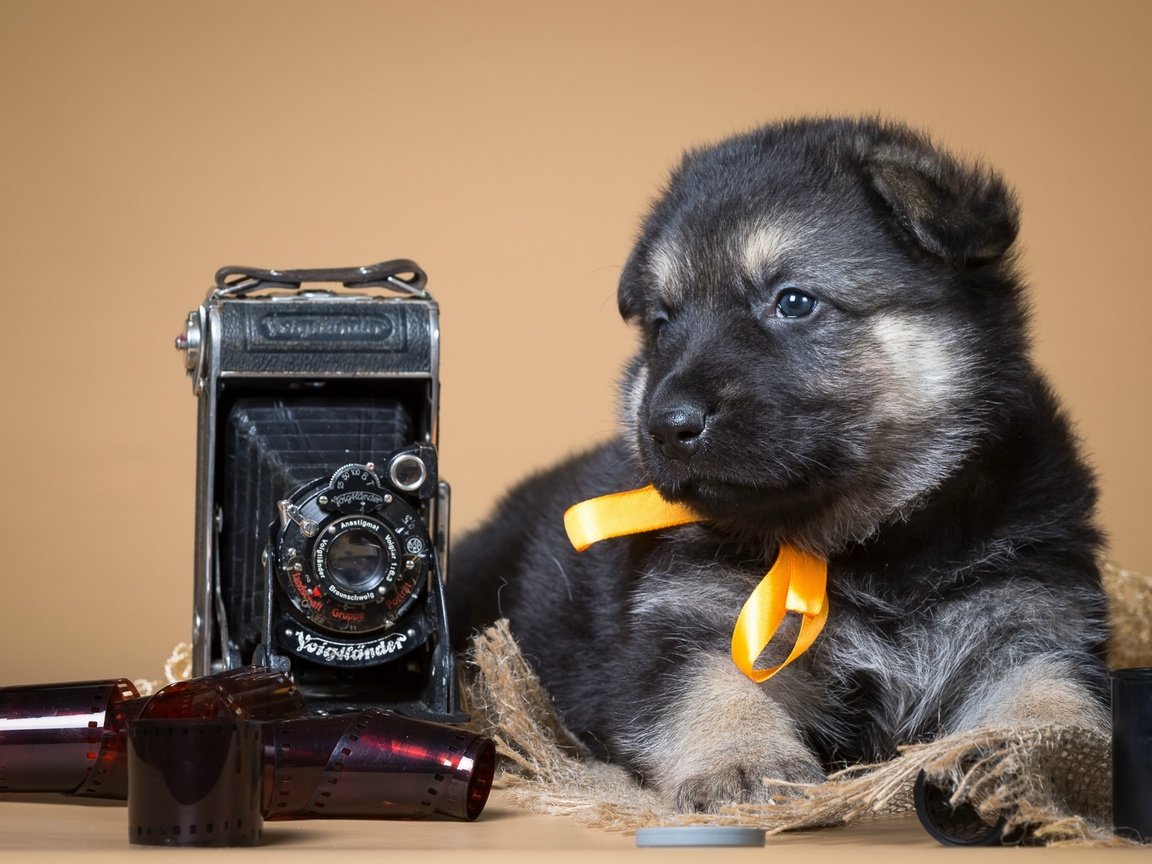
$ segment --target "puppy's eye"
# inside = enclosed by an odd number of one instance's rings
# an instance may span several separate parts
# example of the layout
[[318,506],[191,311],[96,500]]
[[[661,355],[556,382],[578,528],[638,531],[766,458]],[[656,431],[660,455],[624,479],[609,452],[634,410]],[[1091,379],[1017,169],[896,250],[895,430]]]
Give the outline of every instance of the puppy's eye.
[[787,289],[778,296],[775,308],[776,317],[791,318],[801,318],[810,315],[816,308],[818,302],[815,298],[800,291],[792,289]]
[[668,318],[664,315],[657,315],[652,318],[649,323],[649,330],[653,344],[658,344],[662,335],[665,330],[668,323]]

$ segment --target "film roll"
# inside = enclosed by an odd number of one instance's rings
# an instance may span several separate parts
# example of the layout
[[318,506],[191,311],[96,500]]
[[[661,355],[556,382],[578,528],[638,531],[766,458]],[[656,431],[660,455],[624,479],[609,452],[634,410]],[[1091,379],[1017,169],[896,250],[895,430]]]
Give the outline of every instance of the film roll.
[[136,688],[126,679],[107,680],[0,688],[0,792],[52,792],[68,794],[99,794],[103,797],[125,797],[127,784],[123,746],[127,720],[143,707]]
[[257,846],[262,838],[261,791],[262,739],[259,723],[231,717],[221,718],[132,719],[128,727],[128,798],[129,842],[138,845],[199,846]]
[[495,747],[491,739],[461,729],[371,709],[349,714],[265,723],[264,813],[268,820],[311,818],[416,818],[438,815],[467,820],[477,819],[487,800],[495,768]]
[[241,667],[211,675],[174,683],[165,687],[149,698],[139,714],[142,719],[177,718],[211,718],[234,717],[255,720],[266,720],[307,715],[307,707],[303,697],[290,677],[281,672],[261,667]]

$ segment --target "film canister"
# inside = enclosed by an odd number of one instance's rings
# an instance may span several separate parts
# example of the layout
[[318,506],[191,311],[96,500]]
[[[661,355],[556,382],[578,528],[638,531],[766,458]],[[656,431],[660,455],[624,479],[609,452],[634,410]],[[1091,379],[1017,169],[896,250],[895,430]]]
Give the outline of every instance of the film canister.
[[1117,834],[1142,843],[1152,842],[1152,668],[1115,669],[1111,674],[1112,708],[1113,806],[1113,824]]

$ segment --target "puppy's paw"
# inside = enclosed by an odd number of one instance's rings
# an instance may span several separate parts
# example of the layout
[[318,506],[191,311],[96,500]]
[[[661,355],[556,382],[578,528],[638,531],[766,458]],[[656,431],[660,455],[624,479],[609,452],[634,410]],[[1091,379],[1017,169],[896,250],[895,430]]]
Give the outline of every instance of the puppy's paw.
[[702,812],[714,811],[726,805],[736,803],[769,803],[779,798],[795,793],[787,784],[810,784],[822,782],[825,777],[822,768],[812,755],[800,747],[800,751],[782,759],[766,753],[760,761],[717,760],[712,765],[694,773],[689,770],[680,778],[668,778],[674,783],[673,798],[678,810]]
[[642,775],[683,811],[711,811],[731,803],[764,802],[793,793],[786,784],[821,782],[825,777],[817,759],[800,738],[795,722],[780,702],[770,696],[768,690],[742,676],[727,657],[700,656],[675,683],[674,691],[664,694],[658,709],[642,716],[647,721],[643,728],[635,729],[623,745]]

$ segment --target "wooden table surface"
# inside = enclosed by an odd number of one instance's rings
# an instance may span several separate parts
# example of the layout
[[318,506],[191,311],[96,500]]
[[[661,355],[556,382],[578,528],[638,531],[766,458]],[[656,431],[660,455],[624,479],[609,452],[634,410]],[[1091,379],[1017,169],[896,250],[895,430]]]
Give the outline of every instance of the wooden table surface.
[[1117,856],[1140,855],[1148,861],[1148,849],[968,849],[943,847],[928,836],[913,815],[883,818],[846,827],[768,837],[765,848],[637,848],[634,837],[585,827],[570,818],[535,815],[513,807],[497,789],[480,818],[471,824],[451,821],[384,821],[320,820],[264,823],[263,846],[243,849],[184,849],[174,853],[165,848],[128,845],[126,806],[113,802],[85,802],[48,796],[14,795],[0,796],[0,857],[10,860],[107,860],[141,862],[155,859],[182,864],[209,860],[219,862],[222,855],[290,861],[334,862],[355,861],[428,861],[436,864],[533,861],[549,864],[572,861],[607,863],[627,861],[824,862],[847,864],[923,862],[930,857],[949,861],[1004,859],[1055,862],[1115,861]]

